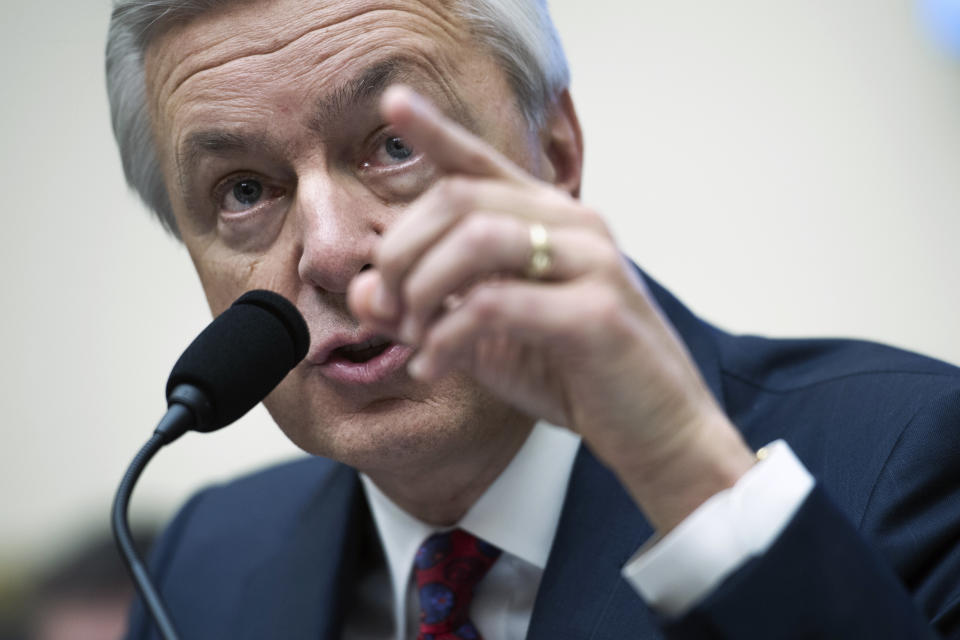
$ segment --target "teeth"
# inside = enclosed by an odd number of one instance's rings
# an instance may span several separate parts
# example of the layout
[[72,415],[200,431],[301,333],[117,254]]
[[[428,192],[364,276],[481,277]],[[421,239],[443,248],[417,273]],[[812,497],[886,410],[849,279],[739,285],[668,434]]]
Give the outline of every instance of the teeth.
[[345,345],[338,349],[344,352],[351,353],[382,346],[390,341],[385,338],[380,337],[375,337],[363,342],[350,345]]

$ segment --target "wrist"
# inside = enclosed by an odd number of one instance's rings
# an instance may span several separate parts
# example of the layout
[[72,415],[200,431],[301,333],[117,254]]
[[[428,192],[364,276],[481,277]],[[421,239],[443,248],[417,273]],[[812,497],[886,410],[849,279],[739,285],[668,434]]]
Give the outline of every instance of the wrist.
[[621,481],[659,534],[666,534],[709,498],[719,492],[733,486],[756,461],[755,455],[747,446],[738,431],[720,410],[717,409],[678,429],[656,447],[649,446],[612,466]]

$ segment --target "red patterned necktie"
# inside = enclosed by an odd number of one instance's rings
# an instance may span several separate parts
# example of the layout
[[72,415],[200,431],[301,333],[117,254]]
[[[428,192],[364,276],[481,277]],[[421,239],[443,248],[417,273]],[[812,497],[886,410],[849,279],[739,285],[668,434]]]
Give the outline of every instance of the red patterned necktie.
[[415,573],[420,603],[420,625],[417,640],[482,640],[481,636],[468,617],[469,609],[475,587],[491,567],[501,553],[499,549],[460,529],[432,535],[418,549],[415,560]]

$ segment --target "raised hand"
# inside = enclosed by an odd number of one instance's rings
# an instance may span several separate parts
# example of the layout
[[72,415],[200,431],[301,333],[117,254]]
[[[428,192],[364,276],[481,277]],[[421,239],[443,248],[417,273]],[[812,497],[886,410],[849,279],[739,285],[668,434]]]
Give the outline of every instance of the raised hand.
[[[361,273],[350,286],[349,305],[361,322],[418,347],[408,369],[415,378],[433,380],[456,368],[465,372],[523,411],[576,431],[618,475],[657,527],[668,530],[708,496],[730,484],[752,463],[752,457],[708,391],[688,353],[630,265],[623,258],[602,218],[565,191],[531,176],[481,140],[443,116],[424,99],[405,88],[393,87],[381,104],[385,118],[413,148],[427,156],[441,176],[384,234],[372,269]],[[542,263],[531,269],[535,252]]]

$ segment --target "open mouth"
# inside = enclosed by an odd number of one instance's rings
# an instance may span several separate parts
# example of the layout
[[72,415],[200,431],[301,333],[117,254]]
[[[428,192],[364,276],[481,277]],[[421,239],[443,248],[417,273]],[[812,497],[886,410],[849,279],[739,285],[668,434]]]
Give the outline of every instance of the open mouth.
[[365,363],[375,358],[385,352],[393,343],[386,338],[378,336],[360,343],[345,345],[332,351],[329,357],[328,362],[344,361],[354,363]]
[[333,349],[320,362],[319,356],[314,360],[319,366],[323,376],[332,381],[348,385],[368,385],[380,383],[401,374],[406,363],[413,353],[413,349],[383,336],[372,336],[364,340],[343,344]]

